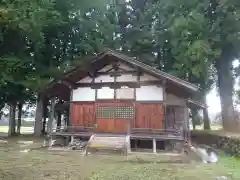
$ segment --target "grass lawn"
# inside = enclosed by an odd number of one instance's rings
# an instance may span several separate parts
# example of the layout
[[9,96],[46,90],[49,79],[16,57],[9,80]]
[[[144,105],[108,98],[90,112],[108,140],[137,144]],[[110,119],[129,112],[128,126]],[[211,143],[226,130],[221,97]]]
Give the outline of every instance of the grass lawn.
[[[124,159],[124,157],[118,156],[97,155],[83,156],[78,152],[61,152],[39,149],[28,152],[19,152],[21,150],[32,147],[38,147],[42,143],[42,139],[35,139],[35,143],[29,146],[23,146],[23,144],[19,143],[19,138],[9,139],[7,143],[0,142],[0,179],[3,180],[56,180],[134,180],[207,180],[213,180],[220,176],[227,176],[234,180],[240,179],[240,161],[233,158],[222,157],[220,162],[216,164],[203,164],[193,163],[189,164],[177,163],[167,163],[166,160],[169,160],[169,157],[164,157],[152,155],[130,155],[128,160]],[[32,140],[32,137],[24,137],[24,140]]]
[[[33,133],[34,129],[33,127],[23,127],[25,126],[21,127],[20,131],[21,129],[21,133],[26,134]],[[3,133],[8,133],[8,126],[0,126],[0,132]]]
[[[218,130],[222,130],[223,127],[220,125],[211,125],[211,130],[215,131]],[[197,127],[196,125],[196,130],[203,130],[204,128],[204,126],[202,125],[198,125]],[[191,131],[193,129],[191,125],[190,126]]]

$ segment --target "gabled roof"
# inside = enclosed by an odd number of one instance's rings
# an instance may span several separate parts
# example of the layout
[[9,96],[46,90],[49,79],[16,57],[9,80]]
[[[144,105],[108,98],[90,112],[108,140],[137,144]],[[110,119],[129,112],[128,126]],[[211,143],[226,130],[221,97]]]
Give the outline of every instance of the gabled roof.
[[141,68],[146,71],[150,72],[155,75],[166,79],[176,83],[194,91],[198,91],[199,89],[199,87],[193,84],[179,78],[169,74],[157,69],[146,64],[136,60],[135,58],[127,56],[123,54],[119,53],[115,51],[109,50],[108,49],[105,53],[105,54],[114,56],[120,59],[121,60],[136,66]]
[[97,66],[95,67],[100,68],[108,63],[110,63],[110,58],[107,59],[106,57],[114,57],[116,59],[121,62],[121,61],[138,68],[155,76],[162,79],[162,78],[166,79],[167,83],[170,82],[168,83],[174,84],[181,88],[191,92],[195,92],[199,90],[199,87],[193,84],[181,79],[164,72],[148,65],[139,61],[135,58],[134,57],[130,57],[121,53],[109,49],[105,49],[104,51],[86,60],[86,63],[83,63],[79,66],[77,66],[73,69],[63,75],[60,79],[56,79],[52,81],[45,87],[43,91],[47,89],[51,88],[57,84],[58,84],[64,80],[68,81],[69,82],[75,83],[81,79],[88,75],[88,73],[92,68],[92,66]]

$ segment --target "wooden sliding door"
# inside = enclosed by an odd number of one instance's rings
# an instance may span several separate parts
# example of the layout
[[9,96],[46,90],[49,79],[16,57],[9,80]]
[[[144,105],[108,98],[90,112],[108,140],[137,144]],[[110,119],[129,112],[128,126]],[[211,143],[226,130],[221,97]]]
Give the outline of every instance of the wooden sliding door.
[[150,103],[136,103],[136,117],[135,128],[148,129],[164,129],[164,109],[163,104],[159,103],[154,104]]
[[126,133],[128,130],[128,128],[135,116],[135,110],[133,104],[134,103],[118,102],[105,102],[101,103],[96,103],[95,107],[96,109],[97,132],[114,133]]

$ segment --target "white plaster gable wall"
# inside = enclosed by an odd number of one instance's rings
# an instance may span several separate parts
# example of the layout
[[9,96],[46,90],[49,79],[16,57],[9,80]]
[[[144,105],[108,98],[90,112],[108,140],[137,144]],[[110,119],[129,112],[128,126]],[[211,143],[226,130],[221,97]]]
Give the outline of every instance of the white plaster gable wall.
[[122,75],[118,77],[117,77],[116,81],[119,82],[136,82],[137,80],[137,76],[133,76],[130,74],[124,74],[126,75]]
[[134,99],[134,89],[132,88],[120,88],[122,89],[117,89],[116,92],[116,98],[119,99]]
[[103,87],[102,89],[98,89],[97,92],[97,99],[114,99],[114,89],[110,89],[109,87]]
[[72,101],[95,101],[95,90],[88,87],[84,88],[82,88],[74,89],[72,93]]
[[114,82],[114,77],[112,77],[108,75],[102,75],[100,76],[95,78],[95,82],[97,83],[104,82]]
[[141,86],[140,88],[136,88],[136,100],[139,101],[162,101],[163,99],[163,89],[162,87],[152,86]]

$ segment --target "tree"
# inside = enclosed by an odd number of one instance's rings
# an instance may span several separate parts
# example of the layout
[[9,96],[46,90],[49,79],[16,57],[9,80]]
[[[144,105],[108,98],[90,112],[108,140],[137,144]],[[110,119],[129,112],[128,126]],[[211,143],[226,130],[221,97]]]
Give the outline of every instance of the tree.
[[[239,44],[239,32],[240,28],[239,17],[239,2],[235,0],[231,0],[227,1],[223,0],[201,0],[203,1],[193,0],[192,1],[184,0],[180,1],[151,1],[149,2],[153,16],[157,18],[159,23],[164,27],[164,31],[168,32],[170,38],[170,43],[172,47],[171,51],[175,59],[175,67],[178,69],[186,69],[186,73],[182,73],[186,75],[190,73],[198,77],[204,77],[208,74],[204,73],[210,69],[208,68],[216,69],[217,83],[219,89],[222,109],[223,125],[226,130],[233,130],[236,126],[233,115],[233,110],[232,93],[233,89],[232,62],[238,55],[237,48]],[[180,72],[185,72],[181,70]]]

